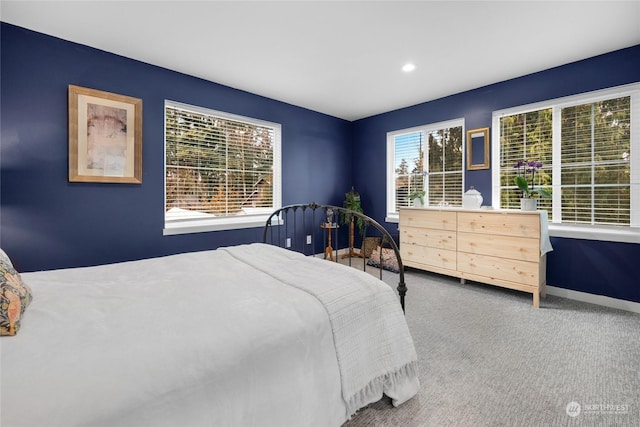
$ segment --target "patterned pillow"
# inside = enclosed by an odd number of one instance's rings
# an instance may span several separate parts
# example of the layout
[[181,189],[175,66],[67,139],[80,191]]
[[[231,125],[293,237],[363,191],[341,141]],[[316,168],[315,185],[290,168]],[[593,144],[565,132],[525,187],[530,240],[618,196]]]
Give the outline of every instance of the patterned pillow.
[[[399,267],[398,262],[393,249],[389,248],[382,248],[382,268],[393,272],[398,273],[399,271]],[[378,245],[372,252],[367,264],[379,268],[380,266],[380,261],[381,249]]]
[[0,253],[0,336],[11,336],[16,334],[20,327],[21,318],[32,299],[32,294],[30,289],[21,279],[19,274],[13,267],[9,259],[1,249]]
[[1,249],[0,250],[0,263],[5,263],[12,267],[12,265],[11,261],[6,253]]

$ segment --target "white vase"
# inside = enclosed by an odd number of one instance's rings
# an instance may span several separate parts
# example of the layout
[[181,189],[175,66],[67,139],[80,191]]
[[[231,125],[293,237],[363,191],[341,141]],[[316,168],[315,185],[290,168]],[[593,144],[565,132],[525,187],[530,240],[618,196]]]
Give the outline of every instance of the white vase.
[[462,207],[465,209],[480,209],[483,201],[483,198],[480,192],[476,190],[472,185],[469,190],[463,194],[462,199]]
[[521,198],[520,201],[520,207],[522,211],[533,211],[537,210],[537,199],[531,198]]
[[413,198],[413,207],[418,208],[424,207],[423,206],[423,204],[419,198],[415,198],[414,200]]

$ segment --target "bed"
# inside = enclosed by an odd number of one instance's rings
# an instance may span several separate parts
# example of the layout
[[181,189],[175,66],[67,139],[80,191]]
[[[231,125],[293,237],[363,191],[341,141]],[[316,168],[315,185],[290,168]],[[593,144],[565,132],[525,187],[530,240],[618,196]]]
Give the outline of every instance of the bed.
[[[293,250],[298,232],[307,233],[316,226],[313,218],[303,225],[286,218],[291,214],[324,212],[330,207],[354,220],[355,214],[340,208],[312,204],[284,207],[267,220],[263,242],[100,266],[27,273],[19,275],[33,295],[16,335],[1,338],[1,426],[340,426],[360,409],[387,394],[397,407],[419,391],[416,353],[396,291],[368,272]],[[392,238],[375,221],[362,217],[375,229],[397,250]],[[271,244],[283,238],[290,248]]]

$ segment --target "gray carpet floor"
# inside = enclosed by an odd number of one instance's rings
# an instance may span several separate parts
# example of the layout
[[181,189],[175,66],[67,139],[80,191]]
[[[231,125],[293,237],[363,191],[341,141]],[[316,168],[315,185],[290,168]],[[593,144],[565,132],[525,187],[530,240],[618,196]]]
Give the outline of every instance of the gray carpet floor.
[[[553,296],[541,300],[541,308],[533,309],[531,294],[470,282],[461,285],[458,279],[411,269],[406,274],[407,287],[406,317],[419,357],[421,389],[417,396],[395,409],[387,397],[359,411],[344,427],[377,426],[625,426],[640,426],[640,315]],[[384,272],[382,279],[396,289],[398,274]],[[362,259],[353,263],[362,269]]]

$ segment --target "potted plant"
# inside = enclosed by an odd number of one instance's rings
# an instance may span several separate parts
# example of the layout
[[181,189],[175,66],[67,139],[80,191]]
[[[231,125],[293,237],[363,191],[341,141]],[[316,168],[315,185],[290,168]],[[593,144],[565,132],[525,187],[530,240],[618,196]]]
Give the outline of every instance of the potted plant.
[[409,200],[412,201],[414,207],[420,207],[424,206],[424,203],[425,191],[413,191],[409,196]]
[[[354,251],[354,225],[357,224],[361,235],[363,234],[365,225],[363,219],[359,217],[350,217],[350,218],[343,214],[342,219],[342,224],[349,224],[349,253],[343,255],[343,258],[349,256],[362,257],[362,255]],[[360,195],[355,190],[353,186],[349,192],[345,193],[345,199],[343,203],[343,207],[359,213],[363,213],[363,210],[361,206]]]
[[516,186],[522,191],[521,206],[521,210],[537,210],[537,201],[534,197],[537,195],[542,198],[550,199],[552,196],[548,190],[539,186],[535,188],[535,178],[536,172],[544,165],[540,162],[534,161],[519,160],[514,167],[517,169],[517,175],[514,179]]

